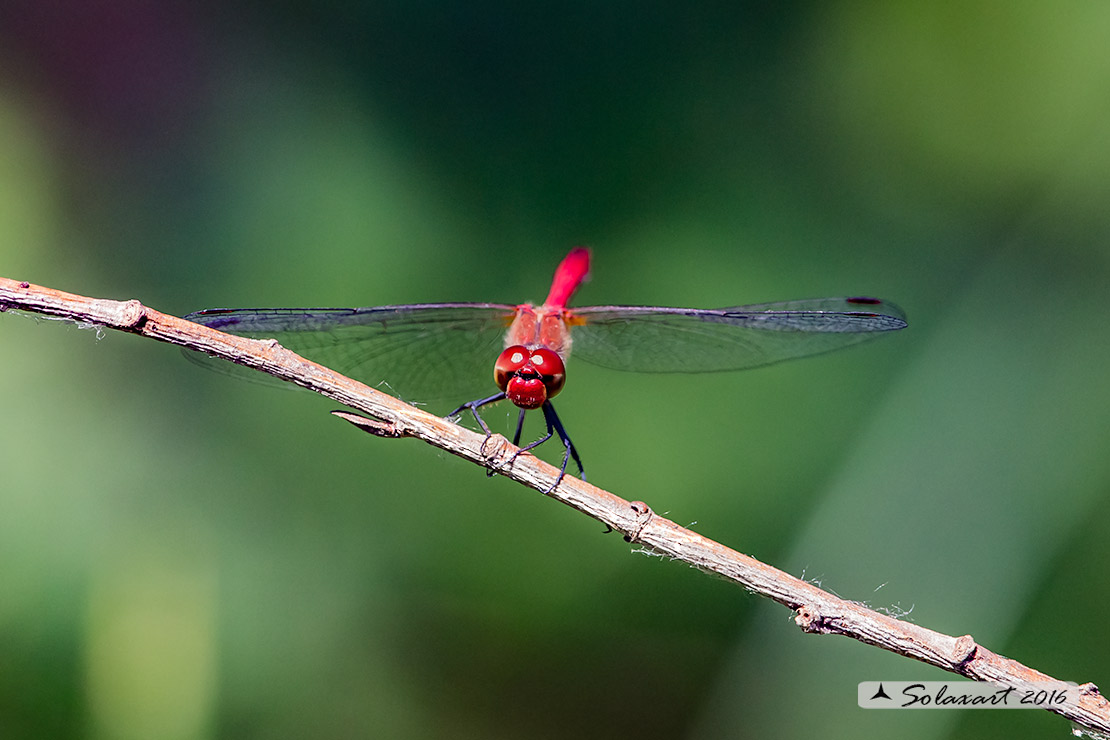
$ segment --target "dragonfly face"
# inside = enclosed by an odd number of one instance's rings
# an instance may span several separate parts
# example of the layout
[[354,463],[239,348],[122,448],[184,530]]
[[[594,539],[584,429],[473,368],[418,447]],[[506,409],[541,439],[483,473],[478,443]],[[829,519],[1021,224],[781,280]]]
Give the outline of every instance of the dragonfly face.
[[520,408],[528,410],[537,409],[560,392],[565,382],[565,367],[562,359],[556,352],[544,347],[529,349],[521,345],[513,345],[503,351],[495,364],[495,382],[510,401]]

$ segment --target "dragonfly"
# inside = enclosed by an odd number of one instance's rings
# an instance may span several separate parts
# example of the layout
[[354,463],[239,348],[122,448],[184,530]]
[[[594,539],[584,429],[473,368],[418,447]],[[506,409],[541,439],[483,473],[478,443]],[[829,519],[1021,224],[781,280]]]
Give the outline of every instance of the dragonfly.
[[[591,252],[576,246],[558,265],[547,297],[543,304],[433,303],[354,308],[260,308],[208,309],[189,314],[183,318],[230,334],[259,339],[275,339],[286,348],[367,385],[384,385],[401,399],[427,402],[475,398],[456,407],[446,418],[457,420],[468,410],[488,439],[493,435],[479,410],[506,399],[519,409],[512,445],[518,448],[508,462],[557,436],[563,446],[563,461],[552,491],[564,478],[571,458],[585,481],[582,460],[550,401],[566,386],[566,363],[570,357],[607,368],[650,373],[702,373],[748,369],[844,348],[908,326],[904,312],[890,301],[863,296],[800,300],[714,309],[641,306],[568,307],[571,298],[590,273]],[[519,447],[527,411],[542,410],[547,433],[523,447]],[[255,379],[269,377],[197,352],[185,351],[192,361],[231,374],[250,373]]]

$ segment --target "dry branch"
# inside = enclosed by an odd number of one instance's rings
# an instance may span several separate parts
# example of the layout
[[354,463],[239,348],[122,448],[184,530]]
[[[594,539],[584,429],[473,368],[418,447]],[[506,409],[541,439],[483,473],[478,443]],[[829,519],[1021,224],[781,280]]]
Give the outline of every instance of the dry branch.
[[[861,604],[839,598],[811,584],[726,547],[655,514],[645,503],[629,501],[569,476],[547,495],[623,533],[626,539],[735,582],[794,611],[796,624],[805,632],[843,635],[944,669],[963,676],[1021,690],[1033,684],[1052,683],[1065,690],[1070,685],[978,646],[970,635],[950,636],[873,611]],[[342,412],[337,415],[380,437],[415,437],[542,492],[554,483],[559,470],[531,455],[522,455],[506,467],[516,448],[498,434],[487,440],[482,435],[425,412],[294,354],[272,340],[253,340],[230,335],[147,308],[136,300],[123,302],[87,298],[0,277],[0,310],[16,309],[100,325],[208,353],[297,384],[373,417],[369,419]],[[1067,703],[1045,707],[1092,731],[1110,734],[1110,702],[1089,682],[1068,693]]]

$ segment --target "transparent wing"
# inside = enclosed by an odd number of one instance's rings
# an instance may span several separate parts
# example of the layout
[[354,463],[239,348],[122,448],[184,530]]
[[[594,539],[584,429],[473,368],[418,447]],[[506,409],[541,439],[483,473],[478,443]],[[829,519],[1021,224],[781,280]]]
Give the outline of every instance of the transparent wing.
[[[502,347],[504,334],[517,310],[513,305],[460,303],[403,305],[363,308],[211,309],[189,314],[183,318],[231,334],[259,339],[275,338],[281,345],[331,369],[409,401],[461,403],[497,392],[492,367]],[[195,351],[185,350],[188,359],[206,368],[256,381],[281,383],[272,377]]]
[[568,322],[571,326],[573,358],[604,367],[645,372],[669,372],[696,373],[745,369],[840,349],[906,327],[905,314],[895,305],[878,299],[857,297],[814,299],[707,310],[658,307],[603,306],[569,309]]

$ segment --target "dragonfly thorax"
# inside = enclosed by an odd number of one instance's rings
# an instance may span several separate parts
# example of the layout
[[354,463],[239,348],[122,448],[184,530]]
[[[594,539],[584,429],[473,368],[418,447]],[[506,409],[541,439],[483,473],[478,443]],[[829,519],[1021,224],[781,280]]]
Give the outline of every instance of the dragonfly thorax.
[[536,409],[560,392],[565,382],[565,366],[558,353],[546,348],[529,349],[521,345],[513,345],[502,351],[495,364],[495,382],[511,402],[522,409]]

